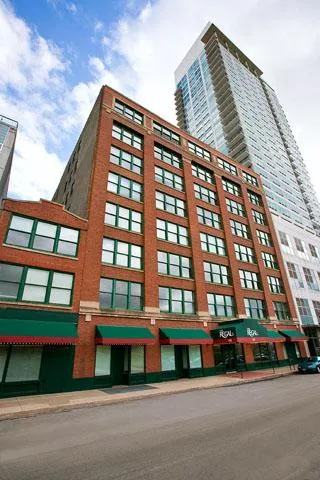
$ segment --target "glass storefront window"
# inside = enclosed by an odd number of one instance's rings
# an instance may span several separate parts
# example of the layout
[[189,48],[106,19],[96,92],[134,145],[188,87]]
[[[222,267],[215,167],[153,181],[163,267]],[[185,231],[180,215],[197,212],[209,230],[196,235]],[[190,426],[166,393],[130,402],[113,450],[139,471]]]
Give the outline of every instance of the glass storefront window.
[[269,343],[262,343],[258,344],[253,344],[254,362],[271,361],[276,361],[277,357],[275,347],[273,343],[267,344]]
[[200,345],[189,345],[189,365],[190,369],[195,368],[202,368],[201,349]]
[[97,346],[96,349],[96,355],[95,372],[95,376],[101,376],[110,375],[111,352],[111,347],[109,346]]
[[17,347],[13,346],[12,349],[5,381],[10,382],[27,381],[38,380],[39,376],[41,361],[42,351],[42,347]]
[[135,346],[131,346],[131,372],[129,372],[133,374],[136,373],[144,373],[145,369],[145,363],[144,346],[137,345]]
[[161,371],[170,371],[175,370],[175,357],[174,346],[172,345],[163,345],[165,346],[161,346]]

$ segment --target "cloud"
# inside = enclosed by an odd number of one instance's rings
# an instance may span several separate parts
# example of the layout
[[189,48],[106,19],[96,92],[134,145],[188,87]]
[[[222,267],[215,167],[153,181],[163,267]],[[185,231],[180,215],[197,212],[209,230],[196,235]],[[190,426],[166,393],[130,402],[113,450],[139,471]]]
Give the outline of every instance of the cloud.
[[78,8],[77,8],[76,4],[72,3],[66,3],[66,5],[65,6],[68,11],[74,14],[76,14],[78,12]]
[[[173,96],[175,88],[173,73],[208,21],[212,21],[244,52],[265,72],[264,78],[274,88],[285,111],[312,177],[316,179],[320,179],[320,148],[317,140],[320,91],[319,73],[320,69],[320,28],[320,2],[316,0],[305,2],[298,0],[275,0],[268,2],[261,0],[247,0],[240,2],[229,0],[218,2],[210,0],[174,0],[159,0],[152,3],[148,2],[136,15],[130,14],[130,9],[119,21],[108,38],[105,48],[115,56],[115,62],[108,63],[117,79],[126,70],[126,78],[132,78],[132,85],[124,85],[125,93],[130,94],[140,103],[172,122],[176,121]],[[320,181],[314,187],[320,199]],[[123,60],[119,69],[119,57]]]
[[[75,137],[80,131],[91,109],[102,84],[107,84],[122,92],[171,122],[176,123],[174,104],[174,71],[208,21],[212,21],[265,72],[264,78],[275,89],[283,106],[313,178],[320,178],[320,148],[317,141],[317,131],[320,91],[319,75],[320,67],[320,33],[319,29],[320,3],[316,0],[305,2],[298,0],[246,0],[242,2],[227,0],[220,2],[209,0],[178,0],[128,1],[121,17],[110,26],[104,19],[91,21],[91,34],[95,40],[96,53],[87,60],[88,80],[71,85],[67,83],[68,73],[73,67],[71,60],[67,61],[65,52],[31,28],[0,0],[0,42],[2,54],[0,58],[0,97],[3,113],[18,119],[20,123],[17,146],[17,157],[14,162],[11,191],[29,198],[46,195],[51,196],[54,190],[52,178],[56,178],[67,158],[60,145],[69,144],[70,150]],[[47,0],[54,6],[78,5],[64,0]],[[51,178],[41,177],[43,165],[47,165]],[[28,169],[28,154],[40,156],[32,158],[33,172]],[[18,182],[23,180],[25,185],[20,190]],[[320,196],[320,185],[318,181],[317,190]]]

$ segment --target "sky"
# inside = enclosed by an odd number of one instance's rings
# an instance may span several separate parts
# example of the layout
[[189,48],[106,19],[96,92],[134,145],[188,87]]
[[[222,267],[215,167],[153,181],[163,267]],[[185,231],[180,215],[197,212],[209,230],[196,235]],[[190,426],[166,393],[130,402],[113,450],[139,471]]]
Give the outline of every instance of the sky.
[[274,88],[283,107],[306,163],[319,199],[320,195],[320,144],[319,140],[320,82],[320,0],[86,0],[0,0],[0,113],[19,121],[19,126],[9,191],[10,197],[34,200],[52,197],[64,168],[102,85],[106,84],[118,90],[175,125],[174,89],[174,71],[205,25],[211,20],[264,72],[263,78]]

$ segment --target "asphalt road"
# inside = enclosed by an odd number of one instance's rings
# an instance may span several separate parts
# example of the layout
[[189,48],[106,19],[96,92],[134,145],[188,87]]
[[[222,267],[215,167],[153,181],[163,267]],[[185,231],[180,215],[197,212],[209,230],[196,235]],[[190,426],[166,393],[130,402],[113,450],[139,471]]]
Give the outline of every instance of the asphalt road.
[[288,377],[266,382],[193,392],[132,402],[23,419],[0,422],[0,480],[106,480],[113,479],[184,480],[188,479],[251,480],[320,480],[320,375]]

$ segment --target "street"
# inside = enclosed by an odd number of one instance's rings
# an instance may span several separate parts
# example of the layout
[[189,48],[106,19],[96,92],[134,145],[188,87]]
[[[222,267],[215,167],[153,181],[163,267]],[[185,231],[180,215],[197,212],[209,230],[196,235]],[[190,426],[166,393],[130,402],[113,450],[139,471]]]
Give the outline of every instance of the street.
[[320,478],[320,375],[294,376],[245,385],[192,392],[101,407],[81,409],[68,412],[0,422],[0,480],[60,480],[153,479],[162,480],[166,479],[273,480],[316,480]]

